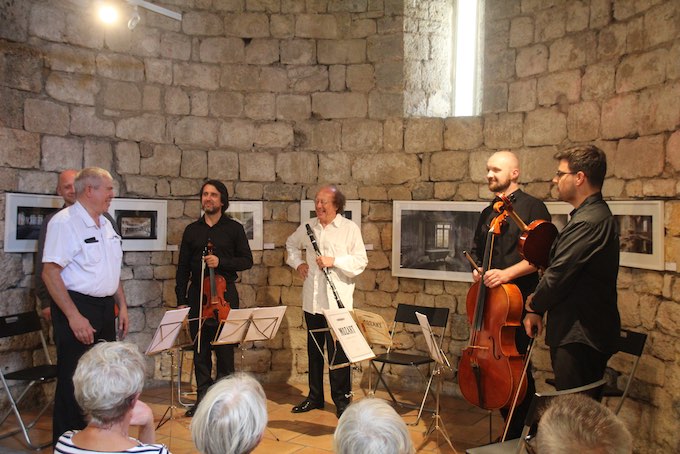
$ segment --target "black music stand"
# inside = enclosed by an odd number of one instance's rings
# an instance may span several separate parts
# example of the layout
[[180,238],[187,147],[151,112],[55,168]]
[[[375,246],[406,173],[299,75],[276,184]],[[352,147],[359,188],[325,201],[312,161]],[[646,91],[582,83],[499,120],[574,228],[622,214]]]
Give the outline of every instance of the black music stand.
[[176,352],[179,347],[176,343],[177,338],[181,330],[182,325],[188,314],[189,308],[178,309],[166,311],[145,353],[149,355],[166,352],[171,357],[170,383],[171,387],[170,392],[171,396],[170,405],[161,418],[156,428],[157,429],[170,420],[174,420],[174,411],[176,410],[175,399],[174,381],[175,367],[175,358]]
[[435,370],[433,374],[437,379],[435,396],[436,400],[435,409],[431,422],[426,432],[422,443],[418,450],[422,449],[433,432],[438,431],[444,438],[455,454],[459,453],[454,447],[443,423],[440,413],[440,398],[443,382],[442,374],[447,369],[451,369],[450,363],[444,352],[439,346],[436,335],[434,334],[427,318],[423,313],[415,312],[420,324],[429,350],[430,356],[435,362]]

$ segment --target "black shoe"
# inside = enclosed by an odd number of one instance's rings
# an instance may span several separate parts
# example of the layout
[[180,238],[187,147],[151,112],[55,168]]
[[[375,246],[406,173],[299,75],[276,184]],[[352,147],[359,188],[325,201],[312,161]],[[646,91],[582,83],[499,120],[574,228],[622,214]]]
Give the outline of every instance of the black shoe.
[[348,407],[349,403],[343,403],[345,404],[336,405],[336,414],[338,418],[339,419],[342,415],[346,409]]
[[184,416],[187,417],[193,417],[195,412],[196,406],[195,404],[194,406],[190,408],[186,411]]
[[301,413],[308,412],[314,409],[324,409],[324,403],[316,403],[309,399],[305,399],[305,400],[296,406],[293,407],[291,411],[293,413]]

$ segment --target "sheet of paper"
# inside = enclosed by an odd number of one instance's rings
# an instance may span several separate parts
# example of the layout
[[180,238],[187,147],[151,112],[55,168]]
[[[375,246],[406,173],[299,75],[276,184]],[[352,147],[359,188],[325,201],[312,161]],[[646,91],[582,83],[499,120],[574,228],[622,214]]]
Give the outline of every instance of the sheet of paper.
[[215,342],[217,344],[237,344],[242,342],[268,340],[274,338],[281,324],[287,306],[276,306],[274,307],[260,307],[244,309],[231,309],[226,320],[223,321],[221,330]]
[[430,354],[431,358],[440,364],[445,364],[445,359],[437,343],[430,324],[426,316],[422,313],[416,312],[416,315],[423,332]]
[[183,322],[189,312],[189,307],[180,309],[166,311],[155,333],[149,346],[146,351],[146,354],[149,355],[167,350],[173,347],[176,339],[180,331]]
[[354,314],[359,327],[367,341],[371,345],[377,345],[390,346],[392,342],[389,329],[383,317],[378,314],[358,309],[354,309]]
[[333,332],[340,343],[347,357],[351,363],[359,362],[368,359],[373,359],[375,355],[362,334],[348,309],[332,309],[323,311],[329,327]]

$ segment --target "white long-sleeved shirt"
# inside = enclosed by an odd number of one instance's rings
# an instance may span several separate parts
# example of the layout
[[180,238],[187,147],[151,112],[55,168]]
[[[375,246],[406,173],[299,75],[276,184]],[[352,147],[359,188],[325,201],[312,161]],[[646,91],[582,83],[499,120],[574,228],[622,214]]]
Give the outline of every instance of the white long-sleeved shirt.
[[[345,308],[352,309],[353,305],[354,278],[363,272],[368,262],[366,251],[360,230],[355,223],[338,214],[333,221],[324,228],[316,218],[312,219],[309,224],[313,231],[322,256],[334,257],[334,267],[328,268],[331,279]],[[303,284],[303,311],[313,314],[321,314],[324,309],[333,309],[338,308],[337,302],[322,270],[317,265],[315,252],[303,223],[286,241],[287,257],[286,263],[296,270],[302,264],[306,262],[309,266],[309,273]],[[303,259],[303,249],[306,253]]]

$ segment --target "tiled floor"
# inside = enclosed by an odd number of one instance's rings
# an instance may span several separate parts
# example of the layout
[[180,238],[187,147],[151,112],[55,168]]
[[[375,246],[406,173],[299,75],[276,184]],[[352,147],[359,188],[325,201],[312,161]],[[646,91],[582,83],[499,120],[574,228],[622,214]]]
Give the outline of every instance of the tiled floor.
[[[268,401],[269,424],[264,438],[254,453],[300,454],[332,452],[332,438],[337,422],[334,405],[328,402],[325,409],[302,414],[290,414],[291,407],[304,399],[307,391],[305,385],[269,384],[265,386]],[[456,450],[462,453],[467,448],[487,443],[489,438],[489,423],[488,412],[479,409],[458,398],[442,397],[442,407],[441,418]],[[180,406],[173,412],[174,419],[169,420],[156,431],[157,442],[166,444],[174,454],[196,453],[189,430],[190,419],[183,416],[184,408]],[[444,439],[436,431],[426,439],[425,434],[432,417],[429,412],[417,425],[408,427],[418,452],[429,453],[449,453],[453,452]],[[159,387],[144,391],[143,400],[151,406],[158,422],[169,407],[170,397],[169,387]],[[31,452],[52,453],[51,447],[38,451],[30,451],[20,434],[0,441],[0,453]],[[31,433],[37,441],[47,441],[51,436],[51,415],[42,417]],[[407,424],[415,423],[417,411],[397,407]],[[494,439],[502,430],[500,417],[496,411],[492,418]],[[418,398],[416,393],[399,393],[398,398],[413,401]],[[365,398],[364,390],[355,390],[355,399]],[[10,424],[9,420],[0,428],[0,432],[5,432]],[[386,393],[378,392],[377,397],[388,398]]]

